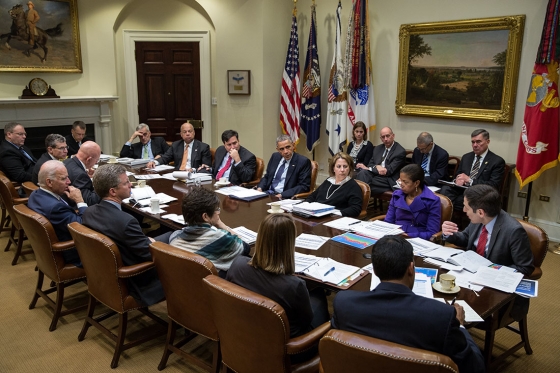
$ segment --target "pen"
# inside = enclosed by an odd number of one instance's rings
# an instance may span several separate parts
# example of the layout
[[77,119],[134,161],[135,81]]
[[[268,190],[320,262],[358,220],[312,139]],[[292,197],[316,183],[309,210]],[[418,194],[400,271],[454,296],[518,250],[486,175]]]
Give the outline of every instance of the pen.
[[456,297],[455,296],[451,302],[451,305],[455,305],[454,304],[456,300]]
[[329,274],[335,270],[335,267],[333,267],[327,271],[324,275],[325,278],[328,274]]
[[348,226],[355,225],[355,224],[359,224],[361,222],[359,219],[358,221],[351,223],[348,224]]

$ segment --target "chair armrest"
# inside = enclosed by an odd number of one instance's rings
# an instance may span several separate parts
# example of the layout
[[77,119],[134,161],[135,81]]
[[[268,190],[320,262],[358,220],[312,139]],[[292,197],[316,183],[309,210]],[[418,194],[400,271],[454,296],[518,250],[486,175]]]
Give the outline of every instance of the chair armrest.
[[250,188],[257,186],[261,180],[262,179],[257,179],[259,180],[254,180],[244,183],[240,184],[241,187]]
[[292,199],[305,199],[311,195],[312,193],[312,191],[308,191],[310,192],[305,192],[297,194],[292,197]]
[[303,335],[289,340],[286,346],[288,354],[297,354],[305,351],[310,348],[314,345],[318,343],[321,338],[331,329],[331,325],[330,321],[323,324],[311,331]]
[[75,247],[73,239],[69,241],[65,241],[56,243],[51,246],[53,251],[63,251],[74,248]]
[[370,219],[369,221],[371,221],[384,220],[386,216],[387,215],[380,215],[376,216]]
[[28,198],[15,198],[14,197],[13,202],[14,205],[25,204],[28,202]]
[[154,263],[150,261],[151,262],[145,262],[129,266],[119,268],[117,274],[119,278],[125,278],[132,277],[136,275],[140,274],[150,269],[155,267]]
[[439,232],[435,234],[430,237],[429,241],[439,244],[441,244],[443,235],[442,231]]
[[533,271],[530,275],[526,275],[525,277],[526,279],[537,280],[541,278],[542,276],[542,271],[540,267],[535,267]]

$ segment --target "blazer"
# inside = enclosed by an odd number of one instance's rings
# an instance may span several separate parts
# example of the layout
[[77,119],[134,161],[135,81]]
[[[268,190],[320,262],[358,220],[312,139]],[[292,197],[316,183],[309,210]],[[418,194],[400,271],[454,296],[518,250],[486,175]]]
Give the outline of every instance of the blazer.
[[[483,184],[490,185],[497,189],[499,189],[505,169],[505,163],[504,159],[489,150],[481,165],[477,175],[473,181],[472,185]],[[475,158],[474,152],[469,152],[462,157],[458,167],[456,176],[462,173],[469,175]]]
[[42,165],[46,162],[50,160],[53,160],[49,153],[45,151],[37,161],[33,169],[32,176],[32,181],[34,184],[38,184],[38,174]]
[[333,328],[348,331],[389,341],[407,346],[431,351],[449,356],[458,366],[460,373],[475,372],[485,372],[484,360],[481,352],[466,329],[460,327],[454,307],[415,294],[405,285],[387,282],[381,282],[376,288],[369,292],[348,290],[337,293],[333,303],[333,316],[331,322]]
[[[431,155],[430,160],[428,167],[430,175],[425,177],[424,181],[427,185],[432,186],[436,186],[439,179],[448,180],[448,169],[449,155],[447,151],[439,146],[434,144],[433,150]],[[423,154],[416,147],[413,152],[412,158],[412,162],[421,166],[422,164]]]
[[[354,167],[357,163],[361,163],[367,166],[369,163],[373,155],[374,145],[369,141],[368,140],[366,145],[361,148],[357,155]],[[347,148],[347,154],[351,155],[350,154],[354,146],[354,141],[351,141]]]
[[[485,257],[492,262],[498,264],[512,267],[525,275],[529,275],[534,271],[533,257],[528,236],[525,230],[518,221],[513,218],[505,211],[501,210],[497,217],[490,239]],[[445,238],[446,242],[471,250],[476,251],[475,241],[478,237],[482,228],[482,224],[476,224],[470,223],[464,231],[455,233]]]
[[[127,157],[131,158],[138,159],[142,158],[143,154],[143,144],[140,142],[129,145],[123,145],[120,153],[120,157]],[[161,156],[170,148],[164,138],[160,137],[152,137],[150,144],[151,148],[154,158],[159,155]]]
[[[77,141],[73,138],[72,134],[68,134],[70,135],[65,136],[67,147],[68,145],[68,154],[67,152],[68,157],[72,157],[71,156],[76,154],[79,150],[79,146]],[[86,136],[81,140],[82,144],[87,141],[94,141],[94,139],[90,137]]]
[[26,181],[32,181],[32,176],[33,168],[37,161],[34,157],[32,151],[27,147],[23,145],[23,149],[33,160],[28,159],[25,155],[7,140],[3,140],[0,144],[0,170],[4,172],[7,178],[15,182],[22,183]]
[[340,211],[343,217],[357,217],[360,215],[362,207],[363,197],[362,189],[354,179],[350,179],[340,186],[336,186],[327,179],[306,199],[306,202],[317,202],[333,206]]
[[394,191],[389,205],[385,220],[387,222],[399,225],[411,237],[418,237],[428,240],[434,234],[441,230],[441,203],[440,198],[433,193],[427,186],[424,186],[421,194],[416,197],[409,206],[406,202],[406,196],[401,189]]
[[[196,169],[203,164],[210,166],[211,164],[211,153],[208,145],[198,140],[194,139],[191,143],[193,147],[191,153],[191,167]],[[182,162],[184,151],[184,140],[177,140],[171,145],[161,157],[161,158],[157,160],[159,164],[167,164],[174,160],[175,166],[175,170],[179,170]]]
[[[238,152],[241,159],[240,163],[237,165],[232,165],[229,176],[229,180],[232,184],[237,185],[251,181],[253,179],[256,169],[256,157],[248,150],[242,146],[241,146]],[[212,173],[214,179],[219,172],[219,168],[224,158],[228,153],[223,145],[218,147],[215,153],[214,163]]]
[[77,188],[81,191],[84,201],[89,207],[100,202],[100,198],[94,190],[92,181],[90,177],[84,168],[81,162],[77,157],[67,159],[63,162],[67,169],[69,178],[71,181],[71,185]]
[[[297,194],[310,191],[311,173],[311,163],[309,159],[297,153],[293,153],[287,173],[283,191],[281,194],[283,199],[290,198]],[[270,189],[278,166],[283,159],[282,155],[276,152],[271,157],[267,167],[266,174],[261,180],[258,185],[258,187],[265,191]]]
[[[92,229],[107,236],[117,245],[124,265],[128,266],[153,260],[149,248],[150,240],[142,231],[138,220],[109,202],[103,200],[99,204],[88,207],[83,216],[83,224]],[[127,279],[129,290],[132,296],[143,304],[148,306],[156,303],[164,299],[164,293],[155,268],[153,268],[143,273]]]
[[[360,174],[364,172],[373,177],[383,177],[389,179],[391,187],[396,184],[396,180],[398,180],[400,176],[400,169],[405,165],[406,157],[406,151],[399,143],[395,141],[391,150],[387,155],[385,161],[385,167],[387,170],[387,174],[383,176],[379,174],[375,166],[380,165],[382,162],[383,153],[385,152],[385,145],[381,144],[374,147],[373,155],[367,167],[371,168],[371,170],[361,170]],[[366,179],[365,181],[369,183]]]

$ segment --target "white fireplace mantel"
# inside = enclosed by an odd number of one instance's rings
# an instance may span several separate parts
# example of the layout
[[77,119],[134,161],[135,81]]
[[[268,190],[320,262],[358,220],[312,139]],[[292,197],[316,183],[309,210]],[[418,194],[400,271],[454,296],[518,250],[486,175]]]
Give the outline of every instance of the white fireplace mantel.
[[111,142],[110,127],[112,120],[111,104],[118,99],[118,96],[73,96],[49,99],[28,99],[8,98],[0,99],[0,124],[3,128],[6,123],[14,121],[19,123],[25,127],[53,127],[63,125],[69,125],[78,120],[88,123],[94,123],[96,140],[104,153],[110,154],[112,146]]

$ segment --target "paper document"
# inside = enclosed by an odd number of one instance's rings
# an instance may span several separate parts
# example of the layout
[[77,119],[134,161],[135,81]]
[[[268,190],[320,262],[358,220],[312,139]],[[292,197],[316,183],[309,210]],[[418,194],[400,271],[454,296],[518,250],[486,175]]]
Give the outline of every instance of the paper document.
[[436,249],[425,253],[424,256],[432,258],[441,260],[445,262],[446,261],[454,255],[459,254],[464,252],[463,250],[440,246]]
[[161,218],[171,220],[179,224],[184,225],[185,225],[185,222],[183,216],[175,214],[169,214],[161,216]]
[[468,323],[477,322],[482,322],[484,321],[465,300],[456,300],[455,304],[456,303],[462,306],[464,310],[465,314],[465,322],[470,322]]
[[351,229],[353,224],[354,225],[358,224],[362,221],[357,219],[346,217],[342,217],[342,218],[334,220],[324,223],[325,226],[331,227],[337,229],[346,231]]
[[415,238],[410,238],[406,240],[413,246],[414,254],[415,255],[423,255],[423,254],[441,247],[441,245],[436,244],[430,241],[426,240],[417,237]]
[[508,293],[513,293],[523,278],[523,273],[514,273],[506,271],[502,271],[487,267],[481,267],[474,276],[471,282],[477,284],[489,287]]
[[453,256],[448,259],[448,263],[449,262],[456,265],[461,266],[466,270],[470,272],[474,273],[478,271],[479,267],[487,267],[493,264],[492,262],[472,250],[468,250]]
[[322,258],[312,255],[304,254],[297,252],[295,252],[295,273],[300,273],[304,271],[305,269],[314,264],[319,260]]
[[330,258],[321,258],[320,260],[303,270],[302,273],[307,276],[315,278],[324,282],[328,282],[335,285],[339,284],[356,273],[360,271],[359,267],[344,264],[336,261]]
[[255,232],[244,227],[245,226],[242,226],[232,229],[243,241],[249,245],[253,245],[256,241],[257,237],[257,232]]
[[326,237],[309,234],[302,233],[301,235],[296,238],[295,246],[300,248],[312,250],[317,250],[325,243],[329,240],[329,237]]
[[215,192],[225,195],[241,199],[251,199],[260,198],[266,196],[267,194],[254,189],[249,189],[238,186],[229,186],[231,187],[220,188]]
[[379,221],[367,222],[363,222],[352,226],[351,231],[372,238],[379,239],[386,235],[398,235],[404,233],[398,225],[388,223],[377,220]]
[[434,193],[438,192],[438,191],[442,189],[436,186],[428,186],[428,190],[429,189]]
[[450,263],[445,262],[435,259],[426,257],[425,259],[424,257],[424,262],[431,264],[444,269],[451,270],[460,271],[464,268],[461,266],[457,266]]
[[[156,195],[155,191],[149,186],[144,186],[146,187],[140,187],[132,188],[131,193],[131,198],[136,199],[134,200],[139,201],[143,199],[147,199],[152,197]],[[149,200],[148,203],[149,205]]]
[[451,182],[443,180],[438,180],[438,182],[442,184],[451,186],[464,189],[465,189],[469,188],[465,186],[460,186],[456,184],[453,182]]
[[153,168],[145,168],[145,170],[155,172],[160,172],[168,170],[170,170],[174,169],[174,166],[164,165],[158,165]]
[[146,180],[155,179],[159,179],[163,178],[161,175],[157,174],[146,174],[144,175],[134,175],[136,180]]
[[526,279],[523,279],[516,288],[515,293],[525,297],[537,297],[538,295],[538,281]]
[[376,240],[371,238],[356,234],[348,232],[341,235],[332,238],[333,241],[338,242],[360,249],[364,249],[371,246],[377,242]]
[[[280,200],[275,202],[280,203],[281,206],[292,205],[297,204],[303,202],[303,200],[291,199],[284,199]],[[266,204],[270,206],[274,202],[270,202]]]
[[433,298],[433,293],[431,283],[431,279],[423,273],[416,273],[414,284],[412,291],[417,295],[423,296],[427,298]]
[[455,282],[457,286],[461,287],[462,288],[470,289],[478,292],[482,290],[484,286],[473,284],[471,282],[474,277],[474,274],[467,271],[458,271],[452,270],[448,272],[448,273],[455,276],[456,278]]

